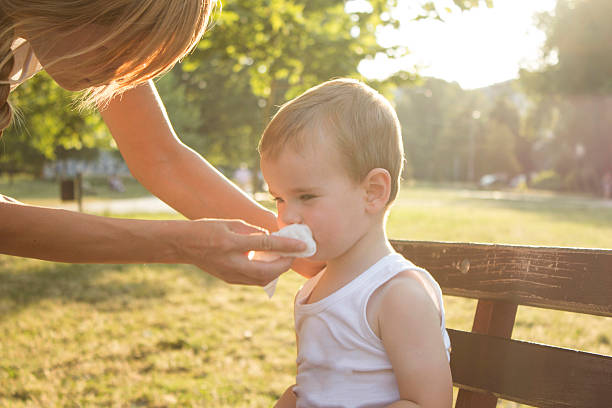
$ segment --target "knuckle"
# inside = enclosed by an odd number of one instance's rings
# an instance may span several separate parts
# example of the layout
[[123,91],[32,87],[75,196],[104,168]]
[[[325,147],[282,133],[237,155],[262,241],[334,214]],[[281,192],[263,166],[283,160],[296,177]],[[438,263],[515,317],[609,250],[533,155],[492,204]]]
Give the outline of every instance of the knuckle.
[[270,236],[266,234],[264,235],[262,235],[261,242],[261,244],[262,250],[267,251],[271,250],[273,246],[273,244]]
[[220,251],[225,252],[229,252],[235,249],[235,245],[234,241],[231,237],[227,236],[225,236],[220,238],[217,242],[217,246]]

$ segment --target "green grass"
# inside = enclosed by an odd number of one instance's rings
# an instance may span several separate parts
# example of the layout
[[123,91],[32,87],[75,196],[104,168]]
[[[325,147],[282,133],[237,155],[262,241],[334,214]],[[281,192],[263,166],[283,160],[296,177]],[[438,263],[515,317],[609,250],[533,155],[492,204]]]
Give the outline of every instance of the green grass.
[[[72,265],[0,256],[0,407],[102,406],[133,407],[269,407],[292,382],[295,371],[295,344],[292,326],[292,300],[303,279],[292,273],[282,276],[274,299],[269,300],[260,288],[230,286],[211,278],[193,267],[173,265]],[[422,240],[468,241],[612,248],[612,207],[600,200],[584,197],[541,194],[498,196],[488,192],[472,192],[458,189],[418,186],[404,189],[389,219],[390,237]],[[512,337],[611,355],[612,351],[612,319],[520,307]],[[470,330],[475,306],[475,301],[445,297],[448,327]],[[22,200],[46,200],[45,194],[30,194]],[[164,214],[132,215],[143,218],[169,218]],[[499,406],[512,407],[516,404],[500,402]]]
[[416,240],[431,240],[502,243],[510,244],[604,248],[612,248],[612,202],[588,197],[556,195],[538,192],[526,194],[480,191],[461,189],[441,189],[433,187],[411,187],[407,186],[403,191],[392,210],[388,223],[388,233],[390,237]]
[[[44,202],[52,204],[59,201],[60,195],[60,186],[59,181],[53,180],[42,180],[26,175],[17,175],[12,184],[6,176],[0,176],[0,194],[15,198],[27,202]],[[107,179],[103,177],[84,177],[83,182],[83,197],[85,200],[90,199],[111,199],[132,198],[141,197],[149,194],[147,190],[135,180],[130,177],[121,178],[127,191],[123,192],[113,191],[109,186]]]
[[[290,282],[283,282],[279,292],[271,302],[260,289],[225,285],[190,267],[168,266],[65,265],[4,257],[1,264],[0,330],[3,340],[0,349],[0,406],[14,407],[27,406],[269,406],[290,382],[294,355],[291,315],[287,306],[292,300]],[[299,284],[294,276],[291,282]]]

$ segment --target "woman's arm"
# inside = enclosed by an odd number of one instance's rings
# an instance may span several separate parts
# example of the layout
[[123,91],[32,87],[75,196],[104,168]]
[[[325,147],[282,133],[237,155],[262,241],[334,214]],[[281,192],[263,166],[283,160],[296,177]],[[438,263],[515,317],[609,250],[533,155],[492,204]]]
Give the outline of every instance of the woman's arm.
[[205,218],[243,219],[251,224],[263,227],[270,231],[277,230],[275,215],[258,204],[226,178],[198,154],[182,143],[175,134],[153,83],[149,81],[127,92],[111,101],[107,107],[101,110],[102,116],[110,130],[132,174],[150,191],[155,195],[190,219]]
[[184,263],[197,265],[205,271],[230,283],[240,283],[264,285],[288,269],[292,258],[282,258],[275,262],[263,263],[248,260],[246,254],[249,250],[303,250],[303,244],[297,241],[261,234],[261,230],[237,220],[213,220],[203,219],[194,221],[184,220],[158,221],[109,218],[56,209],[25,205],[0,195],[0,253],[4,254],[62,262],[91,263]]
[[401,399],[388,406],[393,408],[406,407],[450,408],[452,404],[452,382],[450,369],[441,333],[439,312],[433,302],[421,284],[412,278],[399,276],[388,283],[382,294],[378,316],[378,330],[387,354],[391,362],[398,385]]
[[[182,143],[175,134],[153,83],[150,81],[125,93],[111,101],[109,105],[101,110],[102,116],[110,130],[131,172],[148,190],[181,213],[191,219],[203,218],[240,219],[273,232],[278,229],[275,214],[258,204],[219,172],[197,153]],[[303,260],[297,260],[293,268],[305,276],[314,276],[324,265]]]

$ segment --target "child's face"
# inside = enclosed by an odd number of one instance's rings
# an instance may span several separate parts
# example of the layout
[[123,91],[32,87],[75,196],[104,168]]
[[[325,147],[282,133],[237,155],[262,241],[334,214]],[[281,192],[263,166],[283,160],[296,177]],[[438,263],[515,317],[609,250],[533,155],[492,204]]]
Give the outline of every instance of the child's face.
[[316,153],[311,147],[298,154],[293,148],[286,148],[273,160],[262,158],[261,167],[263,175],[276,202],[280,227],[291,224],[300,223],[308,225],[317,244],[317,252],[311,259],[327,261],[339,257],[354,245],[357,240],[368,231],[368,218],[365,209],[366,193],[360,184],[351,179],[341,163],[341,158],[335,147],[329,146],[329,142],[318,145]]

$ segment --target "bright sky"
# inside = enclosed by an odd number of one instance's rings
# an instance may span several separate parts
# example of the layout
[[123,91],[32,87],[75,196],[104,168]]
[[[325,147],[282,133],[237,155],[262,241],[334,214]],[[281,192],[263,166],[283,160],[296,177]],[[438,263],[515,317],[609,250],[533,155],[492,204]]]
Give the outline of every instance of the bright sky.
[[[557,0],[493,0],[494,7],[490,9],[484,6],[462,13],[458,11],[444,16],[445,22],[427,20],[413,21],[415,14],[414,1],[400,0],[395,16],[402,22],[399,31],[381,31],[378,41],[385,46],[395,44],[406,46],[412,53],[400,61],[394,62],[378,58],[373,61],[364,61],[360,66],[360,70],[365,77],[382,79],[401,68],[411,71],[415,65],[422,67],[419,71],[420,75],[437,77],[451,82],[456,80],[463,89],[477,88],[518,77],[519,68],[531,65],[538,59],[545,36],[535,25],[534,13],[553,10]],[[439,0],[437,4],[446,5],[445,2],[452,4],[450,0]]]

